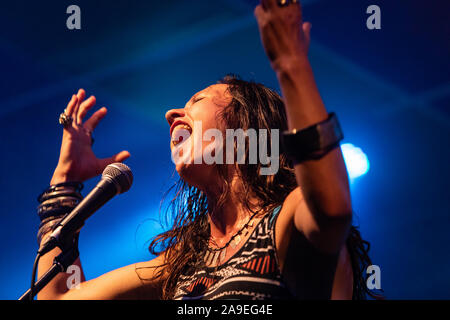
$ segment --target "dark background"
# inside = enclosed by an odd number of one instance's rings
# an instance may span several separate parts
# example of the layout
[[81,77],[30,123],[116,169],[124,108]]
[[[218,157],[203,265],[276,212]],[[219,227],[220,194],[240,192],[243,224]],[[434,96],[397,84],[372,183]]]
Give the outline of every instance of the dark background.
[[[35,237],[39,221],[36,215],[37,195],[48,185],[58,157],[61,133],[57,117],[80,86],[97,97],[98,107],[107,106],[110,112],[96,130],[94,150],[102,158],[127,148],[133,156],[125,162],[133,169],[135,183],[129,192],[114,199],[88,220],[80,237],[80,252],[87,278],[93,278],[118,267],[152,258],[147,251],[148,240],[160,230],[158,210],[163,193],[173,182],[173,165],[170,159],[168,126],[163,116],[167,109],[183,105],[192,95],[228,73],[236,73],[275,88],[278,84],[262,48],[253,12],[256,1],[223,0],[161,1],[1,1],[0,8],[0,135],[1,165],[0,192],[0,299],[17,299],[29,285],[32,264],[37,246]],[[313,24],[310,58],[321,93],[328,110],[337,112],[345,133],[345,140],[363,149],[370,162],[370,171],[352,184],[353,205],[363,236],[372,243],[371,258],[381,269],[381,284],[388,299],[450,299],[449,217],[450,109],[450,52],[449,1],[424,1],[304,0],[304,17]],[[82,29],[71,31],[66,28],[66,9],[71,3],[81,7]],[[381,30],[368,30],[366,8],[373,3],[381,7]],[[99,180],[94,179],[85,184],[85,194]]]

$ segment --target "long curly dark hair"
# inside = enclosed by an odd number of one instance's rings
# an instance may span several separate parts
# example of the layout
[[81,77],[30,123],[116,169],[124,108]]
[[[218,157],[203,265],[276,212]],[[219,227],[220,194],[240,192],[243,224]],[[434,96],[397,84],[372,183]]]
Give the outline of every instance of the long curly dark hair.
[[[166,299],[173,298],[178,278],[184,272],[204,266],[203,258],[210,233],[208,218],[208,209],[220,208],[230,192],[227,171],[220,165],[216,165],[217,171],[223,182],[223,188],[220,199],[214,204],[215,208],[208,208],[208,200],[204,192],[180,179],[171,189],[174,195],[167,210],[168,221],[172,221],[171,228],[155,237],[149,247],[149,251],[155,255],[164,254],[166,263],[157,272],[157,278],[164,273],[162,294],[161,298]],[[261,84],[242,80],[235,76],[227,76],[218,82],[227,85],[232,98],[231,102],[222,110],[218,116],[229,129],[267,129],[268,135],[268,141],[271,141],[271,129],[279,128],[280,132],[287,129],[287,123],[285,110],[283,102],[279,94]],[[262,215],[283,204],[284,200],[297,186],[294,169],[292,164],[282,152],[279,157],[279,171],[273,175],[259,175],[261,164],[236,164],[237,171],[243,183],[244,192],[240,193],[242,204],[252,213],[255,209],[250,203],[250,197],[255,196],[261,201],[260,206],[265,212],[257,213]],[[365,269],[372,264],[368,255],[369,243],[361,238],[360,233],[356,227],[352,226],[346,243],[350,256],[354,276],[353,287],[353,299],[365,299],[367,294],[375,298],[379,297],[367,289],[365,275]],[[248,145],[246,145],[246,154],[248,159]],[[270,142],[267,147],[270,153]]]

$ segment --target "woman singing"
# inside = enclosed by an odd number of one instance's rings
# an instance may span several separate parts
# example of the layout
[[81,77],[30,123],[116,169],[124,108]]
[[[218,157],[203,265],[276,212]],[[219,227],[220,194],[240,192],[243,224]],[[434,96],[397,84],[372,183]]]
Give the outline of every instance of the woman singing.
[[[117,269],[90,281],[83,280],[78,290],[67,289],[67,274],[61,273],[38,294],[39,299],[350,299],[364,298],[367,291],[363,277],[364,268],[370,263],[365,242],[352,225],[352,208],[347,173],[339,145],[342,135],[335,115],[327,112],[319,94],[307,56],[310,37],[311,24],[303,22],[300,4],[293,0],[262,0],[255,12],[265,50],[278,79],[283,98],[263,85],[228,76],[194,95],[183,108],[167,111],[166,118],[170,127],[170,146],[173,155],[182,148],[189,161],[176,161],[176,169],[180,177],[171,207],[174,218],[172,227],[155,238],[149,247],[156,259]],[[79,183],[100,174],[108,164],[124,161],[130,155],[125,150],[108,159],[98,159],[91,149],[91,133],[107,112],[103,107],[85,121],[84,117],[95,104],[95,97],[85,98],[85,91],[81,89],[71,99],[60,120],[64,127],[60,157],[48,190],[41,198],[43,203],[50,201],[60,204],[49,213],[43,209],[39,237],[42,242],[64,213],[80,202]],[[267,144],[257,146],[274,154],[274,129],[278,130],[283,142],[276,164],[276,172],[262,175],[262,169],[272,164],[248,161],[254,149],[245,144],[245,161],[211,163],[194,161],[194,136],[198,128],[194,123],[200,123],[202,132],[214,129],[226,134],[227,129],[264,130],[268,135]],[[50,266],[60,249],[55,249],[41,258],[38,275],[42,275]],[[203,154],[219,141],[203,141],[200,147]],[[238,147],[234,141],[231,148],[224,143],[226,153],[236,154]]]

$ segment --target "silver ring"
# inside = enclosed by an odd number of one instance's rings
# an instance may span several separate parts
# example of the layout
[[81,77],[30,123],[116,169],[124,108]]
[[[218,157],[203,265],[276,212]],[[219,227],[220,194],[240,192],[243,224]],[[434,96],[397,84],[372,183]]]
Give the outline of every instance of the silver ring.
[[73,120],[73,118],[65,113],[66,112],[64,112],[60,114],[59,119],[59,124],[63,125],[64,128],[68,128],[72,124]]
[[277,0],[277,3],[279,7],[285,7],[289,5],[290,4],[290,0]]
[[277,0],[277,3],[279,7],[286,7],[290,5],[291,4],[295,4],[299,2],[298,0]]

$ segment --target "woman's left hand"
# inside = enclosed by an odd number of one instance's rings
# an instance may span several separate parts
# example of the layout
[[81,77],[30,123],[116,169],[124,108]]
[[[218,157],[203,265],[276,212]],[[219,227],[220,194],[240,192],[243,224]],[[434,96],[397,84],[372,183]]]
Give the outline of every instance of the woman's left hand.
[[302,10],[299,1],[287,0],[261,0],[261,3],[255,9],[254,13],[257,20],[263,45],[272,67],[276,72],[288,67],[300,59],[307,59],[307,55],[310,41],[310,35],[311,23],[302,21]]

